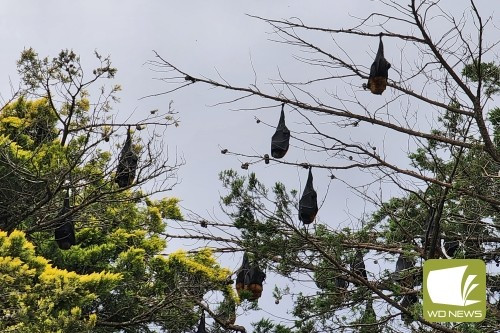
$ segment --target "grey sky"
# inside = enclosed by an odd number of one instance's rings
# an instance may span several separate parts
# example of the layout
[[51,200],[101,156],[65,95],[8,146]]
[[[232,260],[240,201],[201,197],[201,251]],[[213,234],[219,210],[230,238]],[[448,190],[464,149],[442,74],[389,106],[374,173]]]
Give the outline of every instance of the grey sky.
[[[221,219],[225,218],[218,208],[218,199],[221,192],[218,174],[221,170],[232,168],[243,171],[237,158],[220,155],[220,147],[243,153],[256,154],[269,153],[270,139],[274,129],[255,123],[254,117],[260,118],[263,122],[275,124],[279,116],[279,107],[255,111],[231,111],[232,105],[209,106],[236,96],[199,84],[167,96],[142,100],[138,98],[168,89],[164,83],[154,80],[155,75],[143,63],[154,58],[153,49],[180,68],[194,74],[217,78],[216,68],[224,78],[233,84],[247,86],[255,81],[252,65],[258,74],[257,81],[265,87],[268,79],[277,77],[278,69],[289,77],[297,80],[319,75],[319,70],[298,65],[291,55],[300,55],[299,50],[269,41],[271,28],[264,23],[244,15],[251,14],[272,18],[300,17],[303,21],[316,26],[336,28],[351,26],[356,22],[352,16],[362,17],[377,7],[377,1],[330,1],[135,1],[75,1],[3,1],[0,10],[0,38],[2,45],[0,56],[0,92],[5,99],[9,94],[8,77],[17,80],[15,63],[24,48],[32,47],[42,56],[55,56],[62,48],[70,48],[80,55],[84,64],[92,64],[94,50],[110,56],[118,72],[115,82],[122,85],[121,102],[115,108],[126,117],[135,109],[136,114],[146,113],[155,108],[166,110],[171,99],[181,121],[181,127],[168,129],[165,139],[172,154],[176,152],[185,158],[187,164],[178,171],[180,184],[167,194],[180,197],[183,206],[202,214],[210,213]],[[329,195],[325,197],[329,180],[327,171],[317,171],[314,175],[319,197],[326,200],[319,214],[320,220],[332,226],[357,226],[356,218],[364,211],[363,202],[338,181],[331,182]],[[398,136],[386,130],[375,130],[364,124],[355,134],[351,129],[338,130],[343,137],[376,144],[395,160],[403,158],[410,144],[405,136]],[[260,164],[250,167],[269,186],[278,179],[289,188],[301,189],[308,173],[300,168]],[[369,66],[377,44],[376,40],[340,39],[344,47]],[[293,147],[286,159],[303,162],[316,157],[305,156],[300,143],[292,142]],[[276,307],[269,296],[259,303],[266,311],[283,315],[283,307]],[[386,40],[386,53],[390,62],[398,63],[398,46]],[[363,182],[369,179],[368,175],[344,172],[340,176],[347,180]],[[287,113],[288,125],[292,130],[300,127],[301,117]],[[495,1],[481,2],[482,12],[492,12],[498,8]],[[268,105],[254,99],[238,105],[238,107]],[[344,89],[338,82],[336,87],[319,87],[319,91]],[[333,44],[329,37],[322,36],[314,41]],[[267,283],[266,293],[271,294],[272,280]],[[447,1],[457,7],[466,1]],[[394,193],[391,188],[387,188],[386,197]],[[423,124],[430,120],[425,117],[417,122]],[[380,101],[390,97],[388,92]]]

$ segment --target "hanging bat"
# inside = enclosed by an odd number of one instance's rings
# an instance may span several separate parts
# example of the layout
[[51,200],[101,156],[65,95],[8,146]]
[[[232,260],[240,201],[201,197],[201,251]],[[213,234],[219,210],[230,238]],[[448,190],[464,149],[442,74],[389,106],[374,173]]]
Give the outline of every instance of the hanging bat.
[[[395,273],[400,273],[400,272],[414,267],[415,266],[415,262],[412,260],[407,258],[405,255],[401,254],[400,254],[396,263],[396,266]],[[399,275],[395,279],[399,281],[401,277],[401,274],[397,274]]]
[[447,256],[448,256],[451,258],[453,258],[460,245],[459,241],[458,240],[455,240],[451,241],[445,241],[443,246]]
[[[404,254],[400,254],[396,263],[395,276],[395,280],[399,282],[401,286],[410,289],[414,288],[415,281],[413,273],[406,271],[415,267],[415,261],[406,257]],[[414,294],[410,294],[404,296],[400,304],[406,308],[410,307],[418,301],[418,297]],[[401,318],[405,323],[409,323],[413,321],[412,317],[402,313]]]
[[271,156],[278,159],[283,158],[287,152],[289,148],[290,132],[285,123],[284,104],[283,102],[282,106],[280,118],[275,132],[272,137],[271,144]]
[[315,218],[318,211],[317,194],[313,187],[313,183],[312,168],[309,168],[309,172],[307,181],[301,198],[299,201],[299,220],[305,224],[309,224],[313,222]]
[[127,132],[127,137],[119,157],[119,161],[116,173],[115,180],[119,187],[121,188],[129,186],[133,183],[136,173],[138,162],[138,158],[137,154],[133,151],[132,146],[132,140],[131,136],[130,125]]
[[[57,244],[60,249],[64,250],[68,250],[71,246],[76,244],[75,234],[73,221],[72,221],[71,217],[67,217],[55,230],[55,239]],[[70,210],[69,193],[69,189],[68,189],[65,196],[62,208],[58,216],[61,216],[65,214]]]
[[364,257],[361,251],[356,251],[356,254],[353,262],[351,266],[351,270],[358,275],[362,276],[366,281],[367,278],[367,274],[366,267],[364,261]]
[[340,277],[336,277],[335,280],[335,286],[338,288],[347,289],[349,285],[349,282],[346,280]]
[[249,284],[246,289],[250,290],[252,292],[252,296],[249,299],[252,301],[256,300],[261,297],[263,289],[263,282],[266,278],[266,274],[262,271],[260,269],[257,265],[255,265],[250,269],[249,273],[250,279]]
[[200,320],[196,333],[207,333],[205,323],[205,314],[203,310]]
[[386,88],[387,84],[388,75],[388,71],[391,65],[384,57],[384,52],[382,39],[382,35],[380,35],[379,47],[376,55],[375,60],[371,66],[370,73],[368,81],[367,86],[373,94],[381,95]]

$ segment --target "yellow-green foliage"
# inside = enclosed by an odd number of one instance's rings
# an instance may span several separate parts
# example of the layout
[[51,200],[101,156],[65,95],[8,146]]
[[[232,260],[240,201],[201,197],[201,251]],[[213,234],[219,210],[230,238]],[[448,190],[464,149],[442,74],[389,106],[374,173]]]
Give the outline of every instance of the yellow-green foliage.
[[172,275],[182,276],[185,280],[190,281],[192,285],[197,285],[202,290],[201,295],[204,291],[213,290],[219,290],[224,292],[227,298],[236,301],[237,297],[233,289],[232,284],[227,283],[232,273],[229,269],[221,267],[215,259],[210,249],[205,249],[195,253],[190,254],[183,250],[179,250],[164,257],[160,256],[155,257],[152,264],[153,268],[156,272],[158,279],[168,280],[172,279]]
[[186,267],[187,271],[196,274],[202,274],[208,279],[215,282],[224,282],[231,273],[228,269],[224,269],[220,267],[213,256],[211,249],[204,249],[189,257],[185,251],[181,250],[175,252],[168,257],[168,260],[177,261]]
[[178,206],[180,199],[173,197],[169,198],[165,198],[160,200],[154,200],[150,198],[146,198],[146,205],[149,207],[158,207],[161,213],[163,218],[182,220],[183,217]]
[[25,148],[29,148],[33,145],[37,145],[45,141],[49,142],[55,139],[57,133],[55,129],[57,118],[54,112],[51,108],[46,98],[41,98],[34,100],[27,100],[21,97],[15,101],[5,106],[0,117],[0,130],[8,134],[11,140],[15,141]]
[[[108,202],[97,209],[86,213],[80,217],[85,223],[76,222],[76,231],[77,245],[66,251],[60,251],[52,241],[38,240],[42,245],[38,249],[45,257],[50,258],[56,267],[63,267],[82,273],[94,272],[104,270],[121,274],[122,279],[113,292],[99,298],[93,305],[100,320],[107,320],[115,322],[129,321],[130,317],[137,316],[149,311],[154,304],[167,304],[174,301],[175,307],[166,306],[159,308],[150,320],[165,331],[187,329],[193,326],[199,318],[198,308],[195,299],[199,299],[209,291],[222,292],[229,304],[234,304],[237,298],[233,290],[232,284],[228,284],[231,272],[219,265],[210,250],[204,250],[198,253],[190,253],[179,251],[166,255],[166,242],[162,235],[170,219],[183,219],[177,204],[179,200],[175,198],[156,200],[145,199],[137,201],[123,199],[134,195],[134,192],[126,191],[116,195],[115,202]],[[92,332],[109,332],[98,324]],[[176,317],[175,321],[154,320],[156,318],[171,318]],[[129,332],[143,332],[142,328],[135,327]],[[93,313],[87,309],[82,309],[83,314]],[[105,316],[113,313],[112,320]]]
[[24,233],[20,231],[14,231],[8,236],[6,232],[0,231],[0,289],[2,296],[0,302],[0,332],[83,332],[90,331],[96,324],[97,316],[93,314],[82,315],[82,307],[88,306],[101,295],[108,293],[121,281],[121,274],[104,272],[81,275],[52,267],[45,258],[35,255],[35,247],[26,240]]
[[[53,230],[37,230],[29,234],[30,243],[20,231],[14,231],[10,235],[0,232],[0,332],[80,332],[107,333],[120,330],[100,323],[104,322],[125,323],[121,328],[131,333],[146,332],[151,324],[164,331],[174,332],[189,331],[199,319],[199,308],[195,300],[200,300],[208,291],[222,292],[225,297],[224,301],[233,307],[237,298],[229,281],[231,272],[218,264],[209,249],[194,254],[180,251],[165,256],[167,244],[163,234],[170,220],[183,220],[177,198],[150,199],[140,189],[117,191],[115,183],[111,179],[115,155],[99,147],[90,149],[91,153],[82,157],[89,139],[86,131],[79,131],[62,145],[56,114],[46,99],[28,100],[21,98],[7,105],[0,113],[0,149],[12,164],[1,164],[2,184],[1,197],[14,203],[7,213],[32,210],[32,203],[43,202],[48,190],[57,191],[63,177],[70,177],[79,186],[72,188],[71,207],[85,206],[73,216],[77,244],[62,252],[54,241]],[[56,216],[62,204],[64,192],[59,190],[48,202],[16,225],[18,229],[30,230],[42,220],[46,221]],[[84,126],[88,121],[89,102],[84,93],[77,102],[70,127],[74,129]],[[57,112],[64,117],[69,106],[61,103]],[[147,319],[134,321],[130,318],[143,318],[147,313]],[[89,206],[89,199],[98,198]],[[17,170],[24,171],[21,178]]]
[[39,172],[45,172],[49,170],[56,170],[63,167],[66,161],[66,148],[61,146],[57,138],[58,131],[56,127],[57,118],[54,112],[51,108],[47,99],[43,98],[32,100],[27,100],[21,97],[15,101],[5,106],[0,115],[0,132],[2,136],[0,143],[1,147],[8,147],[8,152],[13,160],[17,162],[22,162],[29,159],[29,165],[33,166]]

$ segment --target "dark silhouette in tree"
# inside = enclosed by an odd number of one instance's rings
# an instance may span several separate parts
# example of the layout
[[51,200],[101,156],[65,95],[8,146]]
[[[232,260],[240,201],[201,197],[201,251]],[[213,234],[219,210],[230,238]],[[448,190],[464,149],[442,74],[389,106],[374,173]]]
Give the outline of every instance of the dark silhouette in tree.
[[344,279],[340,277],[336,277],[335,280],[335,284],[337,288],[346,289],[349,287],[349,282]]
[[132,185],[135,178],[139,157],[134,151],[132,145],[131,130],[129,125],[127,132],[127,137],[121,152],[120,155],[117,169],[115,182],[122,188]]
[[[64,250],[68,250],[72,246],[76,244],[74,224],[72,216],[66,216],[60,224],[55,230],[55,239],[60,249]],[[70,193],[69,188],[66,192],[62,208],[59,214],[60,218],[67,214],[70,210]]]
[[460,242],[457,240],[445,240],[443,246],[447,256],[451,258],[453,258],[454,257],[456,252],[460,246]]
[[[415,266],[415,260],[409,258],[403,254],[400,254],[396,263],[395,276],[395,280],[403,287],[407,289],[413,289],[416,281],[414,276],[415,272],[412,270]],[[410,294],[404,295],[402,299],[400,305],[408,309],[414,304],[418,302],[418,298],[416,294]],[[410,322],[414,319],[412,317],[402,312],[401,317],[406,323]]]
[[281,110],[280,118],[275,132],[272,137],[271,144],[271,156],[278,159],[283,158],[286,154],[289,148],[290,132],[285,123],[285,119],[284,108],[285,104],[283,102]]
[[423,243],[424,252],[425,251],[429,251],[429,254],[434,252],[429,250],[431,248],[432,244],[432,238],[435,233],[434,231],[436,222],[436,209],[432,206],[431,206],[428,211],[424,226],[426,231],[425,236]]
[[351,270],[356,274],[362,277],[366,280],[368,278],[365,264],[364,260],[364,256],[362,252],[357,250],[351,266]]
[[396,262],[396,267],[395,271],[396,275],[396,280],[400,281],[403,280],[403,275],[399,273],[401,272],[412,268],[416,265],[415,264],[414,260],[407,258],[404,254],[400,254]]
[[202,313],[198,326],[196,333],[207,333],[206,329],[205,318],[205,314],[203,310]]
[[374,61],[370,69],[370,74],[368,79],[367,88],[374,94],[381,95],[385,91],[387,84],[388,75],[388,71],[392,65],[384,58],[384,49],[382,39],[382,35],[380,35],[379,45],[377,53]]
[[309,224],[313,222],[318,212],[317,194],[313,186],[313,181],[312,168],[309,168],[309,171],[307,181],[303,193],[299,202],[299,220],[305,224]]

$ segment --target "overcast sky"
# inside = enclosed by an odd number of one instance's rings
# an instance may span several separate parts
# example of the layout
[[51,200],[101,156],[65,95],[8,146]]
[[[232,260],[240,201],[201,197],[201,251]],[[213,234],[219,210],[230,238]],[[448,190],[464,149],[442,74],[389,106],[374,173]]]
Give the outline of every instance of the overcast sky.
[[[330,1],[271,1],[267,0],[241,1],[73,1],[3,1],[0,10],[0,38],[2,45],[0,56],[0,92],[4,98],[9,95],[9,77],[17,82],[15,63],[24,48],[32,47],[42,56],[55,56],[61,49],[70,48],[80,55],[84,64],[92,65],[94,49],[104,55],[109,55],[118,71],[115,82],[122,85],[121,102],[115,110],[127,117],[134,109],[138,117],[155,108],[167,110],[170,99],[179,115],[181,127],[168,129],[165,139],[171,152],[177,152],[187,163],[178,172],[180,183],[169,194],[182,199],[182,206],[202,214],[212,214],[221,219],[225,218],[218,209],[218,199],[222,191],[217,174],[222,170],[231,168],[241,170],[238,158],[220,155],[220,147],[243,153],[256,154],[269,153],[270,138],[274,130],[261,124],[256,124],[254,116],[274,125],[279,118],[279,107],[255,111],[232,111],[229,105],[211,106],[232,96],[200,84],[167,96],[142,100],[138,98],[165,90],[165,84],[153,79],[155,75],[144,63],[154,58],[153,50],[191,74],[218,78],[217,71],[232,84],[247,86],[255,81],[253,67],[257,73],[258,82],[264,86],[269,78],[276,78],[279,71],[294,79],[307,79],[316,74],[316,69],[303,70],[292,56],[300,54],[298,50],[269,41],[271,28],[264,23],[244,15],[249,14],[279,19],[297,17],[312,25],[335,28],[352,26],[356,22],[353,16],[361,17],[373,11],[378,1]],[[315,180],[320,199],[325,201],[319,215],[320,220],[332,226],[357,226],[356,218],[365,210],[363,202],[339,182],[330,182],[327,171],[316,171]],[[382,130],[378,132],[368,127],[362,127],[355,133],[344,129],[341,136],[385,146],[386,151],[394,160],[403,159],[409,146],[408,139],[396,140],[392,133]],[[287,187],[300,190],[307,176],[307,171],[293,167],[271,165],[267,166],[262,163],[250,168],[270,187],[274,181],[282,181]],[[378,40],[345,39],[343,46],[369,66]],[[292,142],[293,148],[287,157],[291,161],[309,161],[298,142]],[[386,41],[386,56],[390,62],[398,63],[398,46]],[[497,1],[481,2],[482,12],[494,12]],[[299,127],[300,117],[287,114],[289,128]],[[254,100],[238,107],[271,105]],[[277,313],[274,303],[262,306],[269,312]],[[357,174],[342,173],[344,179],[364,177]],[[468,1],[448,1],[455,6],[459,3],[468,4]],[[319,88],[339,90],[344,88],[340,86]],[[389,90],[379,101],[391,96]],[[330,184],[330,192],[326,196],[326,189]],[[383,194],[391,195],[392,188]],[[268,284],[268,293],[273,285]]]

